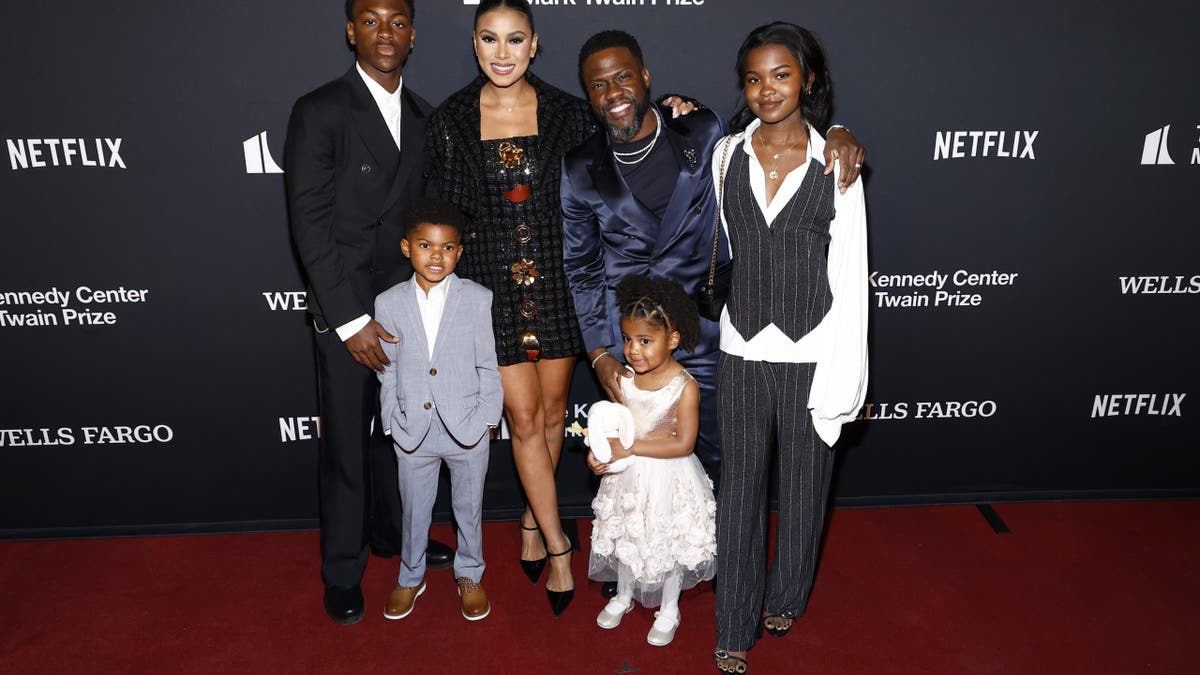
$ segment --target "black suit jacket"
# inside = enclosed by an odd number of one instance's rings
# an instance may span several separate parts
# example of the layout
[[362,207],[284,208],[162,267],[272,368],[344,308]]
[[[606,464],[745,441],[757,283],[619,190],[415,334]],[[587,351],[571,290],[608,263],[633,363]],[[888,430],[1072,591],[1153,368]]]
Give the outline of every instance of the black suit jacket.
[[401,152],[397,147],[375,102],[354,66],[345,75],[301,97],[294,106],[290,119],[285,150],[285,167],[292,238],[301,259],[308,282],[308,304],[318,329],[336,328],[360,316],[373,313],[375,295],[411,276],[411,266],[399,251],[402,236],[401,214],[406,205],[423,194],[429,166],[424,148],[427,118],[433,108],[407,88],[402,89]]

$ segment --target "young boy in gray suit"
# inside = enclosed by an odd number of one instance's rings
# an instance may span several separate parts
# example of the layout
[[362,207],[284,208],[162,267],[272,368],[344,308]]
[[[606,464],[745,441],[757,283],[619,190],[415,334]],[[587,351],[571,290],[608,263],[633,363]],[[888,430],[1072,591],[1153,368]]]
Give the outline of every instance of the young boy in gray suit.
[[486,593],[479,584],[485,567],[482,555],[481,519],[484,483],[488,465],[490,429],[497,425],[502,411],[502,392],[491,322],[492,292],[482,286],[453,274],[462,252],[461,234],[466,222],[462,213],[450,203],[438,200],[421,200],[403,215],[402,254],[411,260],[414,276],[377,296],[375,318],[396,340],[382,343],[390,363],[381,375],[381,421],[393,440],[398,460],[399,490],[403,507],[403,536],[398,584],[389,596],[384,617],[400,620],[412,612],[417,597],[425,591],[425,552],[442,461],[450,468],[453,512],[458,526],[458,546],[453,565],[464,617],[473,622],[484,618],[491,612]]

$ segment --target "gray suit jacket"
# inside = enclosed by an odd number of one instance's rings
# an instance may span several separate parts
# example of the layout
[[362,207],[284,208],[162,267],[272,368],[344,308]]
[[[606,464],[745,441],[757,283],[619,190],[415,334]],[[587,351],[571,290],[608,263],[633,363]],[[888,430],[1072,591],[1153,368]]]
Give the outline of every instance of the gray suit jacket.
[[417,448],[426,435],[434,414],[438,415],[453,438],[464,446],[473,446],[498,422],[502,411],[502,392],[491,320],[491,291],[472,281],[455,277],[450,286],[431,359],[421,315],[417,303],[415,278],[394,286],[376,297],[375,318],[386,330],[401,340],[395,344],[383,342],[383,348],[391,363],[379,376],[381,383],[381,417],[384,428],[402,449],[411,452]]

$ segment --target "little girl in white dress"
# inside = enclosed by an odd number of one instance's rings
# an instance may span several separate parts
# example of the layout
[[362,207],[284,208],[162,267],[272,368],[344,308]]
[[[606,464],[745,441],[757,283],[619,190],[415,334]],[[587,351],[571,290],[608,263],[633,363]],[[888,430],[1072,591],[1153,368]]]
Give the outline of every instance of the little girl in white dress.
[[[646,641],[659,647],[670,643],[680,622],[679,593],[715,576],[715,503],[711,483],[693,452],[699,425],[699,387],[690,375],[671,355],[676,347],[694,348],[699,335],[699,318],[693,301],[674,282],[630,276],[617,287],[626,362],[634,376],[621,378],[622,403],[632,412],[635,430],[633,445],[626,450],[617,439],[588,438],[593,447],[608,440],[613,455],[609,463],[600,463],[591,452],[587,461],[594,472],[604,476],[593,504],[594,516],[588,577],[598,581],[617,581],[617,594],[597,617],[597,624],[606,629],[616,628],[635,600],[647,607],[661,606]],[[609,464],[630,456],[628,467],[619,473],[608,473]]]

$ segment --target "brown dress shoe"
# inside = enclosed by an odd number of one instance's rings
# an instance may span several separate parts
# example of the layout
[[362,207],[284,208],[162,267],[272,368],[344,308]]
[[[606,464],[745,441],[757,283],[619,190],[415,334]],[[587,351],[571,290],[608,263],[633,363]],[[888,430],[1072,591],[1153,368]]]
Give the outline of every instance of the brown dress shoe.
[[414,610],[416,598],[426,590],[426,585],[423,580],[418,587],[410,587],[396,586],[389,595],[384,614],[385,618],[392,620],[403,619]]
[[484,619],[490,612],[490,605],[485,590],[478,584],[465,576],[456,579],[459,594],[461,598],[462,614],[468,621],[476,621]]

